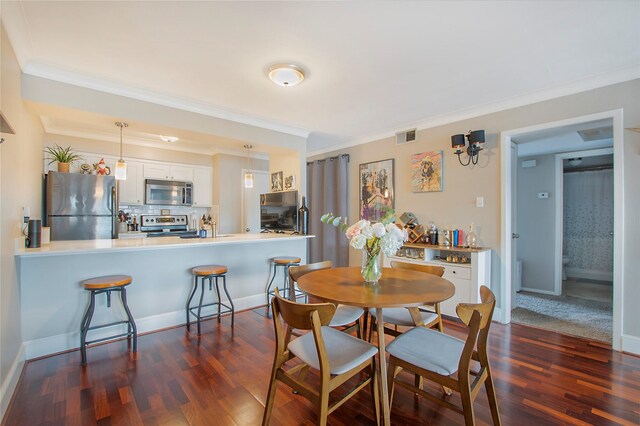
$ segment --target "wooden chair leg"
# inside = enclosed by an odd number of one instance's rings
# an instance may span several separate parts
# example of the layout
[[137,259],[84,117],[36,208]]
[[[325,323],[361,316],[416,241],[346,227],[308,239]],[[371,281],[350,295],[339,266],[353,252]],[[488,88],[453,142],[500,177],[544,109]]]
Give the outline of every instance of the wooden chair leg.
[[321,384],[321,389],[320,394],[318,412],[319,410],[318,421],[318,426],[326,426],[327,422],[328,415],[329,395],[329,386],[328,382]]
[[370,326],[369,328],[369,332],[367,340],[369,343],[373,343],[373,335],[374,331],[376,328],[376,322],[377,324],[375,317],[371,316]]
[[378,426],[380,425],[380,403],[378,381],[378,369],[374,359],[371,364],[371,373],[372,377],[371,386],[371,392],[373,397],[374,409],[376,424]]
[[[416,388],[421,390],[423,386],[423,378],[419,374],[415,374],[414,379],[414,385]],[[416,394],[417,395],[418,395],[417,391]]]
[[488,399],[493,421],[494,425],[501,425],[497,400],[494,384],[492,378],[491,372],[489,367],[487,365],[487,376],[485,380],[485,387]]
[[400,367],[396,366],[393,357],[390,357],[388,365],[387,375],[388,379],[387,381],[388,385],[389,409],[391,409],[393,399],[395,384],[395,378],[398,374],[400,370]]
[[356,334],[359,339],[362,339],[362,323],[360,319],[359,319],[357,320],[356,321]]
[[435,310],[438,317],[438,328],[439,332],[443,333],[444,332],[443,321],[442,317],[441,312],[440,304],[439,303],[435,305]]
[[460,394],[462,402],[463,412],[465,420],[465,426],[474,426],[475,422],[473,404],[473,399],[472,401],[470,390],[468,386],[463,386],[460,390]]
[[276,359],[273,366],[271,376],[267,397],[265,404],[265,408],[262,423],[263,426],[269,425],[277,387],[276,378],[278,368]]

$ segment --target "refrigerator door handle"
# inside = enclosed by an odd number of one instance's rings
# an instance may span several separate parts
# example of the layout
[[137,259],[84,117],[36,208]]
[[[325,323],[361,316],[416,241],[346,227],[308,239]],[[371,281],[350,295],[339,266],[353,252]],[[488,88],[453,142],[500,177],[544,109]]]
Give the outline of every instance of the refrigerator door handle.
[[117,190],[115,184],[111,190],[111,228],[112,226],[111,235],[111,239],[118,239],[117,231],[118,227],[117,226],[117,208],[116,204],[117,200]]
[[184,205],[186,202],[186,188],[182,188],[182,204]]

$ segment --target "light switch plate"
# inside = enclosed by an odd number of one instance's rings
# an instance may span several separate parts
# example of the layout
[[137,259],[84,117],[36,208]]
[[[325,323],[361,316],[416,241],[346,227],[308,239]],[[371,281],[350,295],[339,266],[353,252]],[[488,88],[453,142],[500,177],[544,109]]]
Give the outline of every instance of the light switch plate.
[[480,208],[484,207],[484,200],[482,196],[480,196],[476,198],[476,207]]

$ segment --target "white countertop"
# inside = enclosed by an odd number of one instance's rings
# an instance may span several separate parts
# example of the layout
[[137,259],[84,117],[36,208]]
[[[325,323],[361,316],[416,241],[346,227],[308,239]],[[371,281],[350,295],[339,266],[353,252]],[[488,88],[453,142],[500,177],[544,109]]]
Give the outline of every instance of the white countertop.
[[183,239],[175,237],[141,238],[87,240],[67,241],[53,241],[39,248],[25,248],[22,239],[16,243],[15,257],[29,257],[85,254],[103,252],[111,252],[149,250],[168,249],[172,248],[191,247],[270,242],[279,241],[296,240],[315,237],[311,235],[293,235],[268,233],[250,234],[228,234],[223,237],[199,239],[195,238]]

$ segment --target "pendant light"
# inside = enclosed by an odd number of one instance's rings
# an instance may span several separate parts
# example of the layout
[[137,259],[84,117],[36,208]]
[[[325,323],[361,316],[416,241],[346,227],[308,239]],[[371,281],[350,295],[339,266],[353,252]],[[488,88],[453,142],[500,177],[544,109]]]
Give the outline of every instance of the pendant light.
[[244,187],[247,188],[253,188],[253,175],[250,170],[250,150],[252,149],[252,145],[247,144],[243,146],[247,151],[247,169],[244,175]]
[[128,124],[124,122],[117,122],[114,124],[120,128],[120,159],[117,161],[115,169],[115,180],[126,180],[126,176],[127,168],[126,164],[122,157],[123,137],[123,128],[128,127]]

